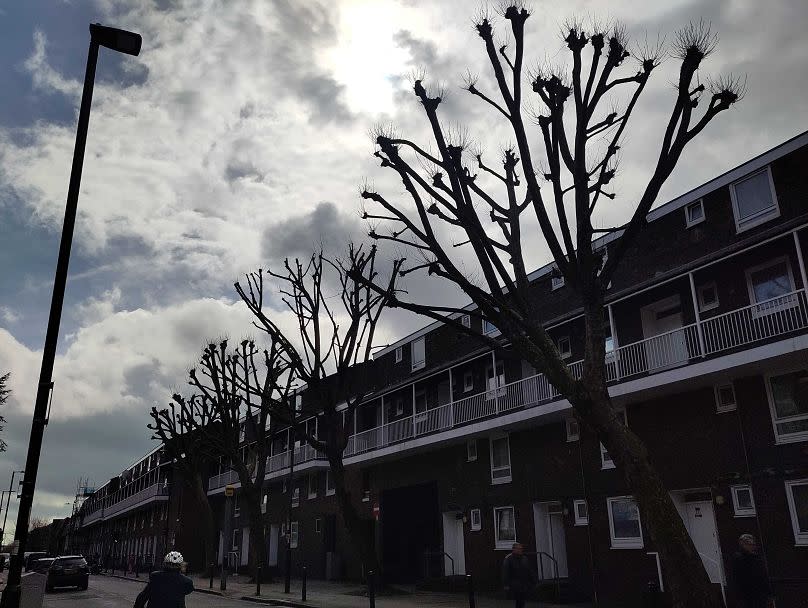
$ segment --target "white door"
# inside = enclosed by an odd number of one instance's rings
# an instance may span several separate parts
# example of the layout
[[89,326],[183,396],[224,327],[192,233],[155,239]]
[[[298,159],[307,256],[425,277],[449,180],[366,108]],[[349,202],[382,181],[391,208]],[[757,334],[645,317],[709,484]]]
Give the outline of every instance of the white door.
[[692,540],[701,557],[702,561],[712,583],[723,583],[723,571],[713,508],[711,500],[701,502],[691,502],[685,503],[685,524]]
[[241,548],[240,565],[244,566],[248,565],[249,557],[249,528],[245,526],[242,530],[242,541]]
[[537,561],[539,578],[552,579],[557,575],[560,579],[568,577],[568,570],[565,533],[562,506],[557,501],[550,503],[534,503],[534,525],[536,533]]
[[220,531],[219,536],[218,557],[219,565],[224,567],[225,563],[224,545],[223,532]]
[[680,329],[683,325],[683,319],[680,299],[678,295],[658,301],[653,304],[641,308],[641,318],[644,337],[646,341],[644,345],[648,372],[688,362],[688,353],[686,335],[685,331]]
[[277,566],[278,562],[279,525],[273,523],[270,527],[270,533],[269,548],[268,561],[270,566]]
[[444,574],[449,575],[453,574],[458,575],[466,575],[465,562],[464,531],[462,518],[458,519],[459,512],[449,512],[443,514],[444,551],[447,555],[444,556]]

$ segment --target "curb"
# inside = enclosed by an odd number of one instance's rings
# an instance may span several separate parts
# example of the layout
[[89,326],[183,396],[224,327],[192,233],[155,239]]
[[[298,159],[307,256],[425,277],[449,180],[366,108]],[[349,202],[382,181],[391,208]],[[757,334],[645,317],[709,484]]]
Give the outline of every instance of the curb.
[[304,603],[292,600],[278,599],[264,598],[253,596],[243,596],[238,599],[245,601],[262,604],[273,606],[279,606],[295,608],[313,608],[313,605],[308,603]]

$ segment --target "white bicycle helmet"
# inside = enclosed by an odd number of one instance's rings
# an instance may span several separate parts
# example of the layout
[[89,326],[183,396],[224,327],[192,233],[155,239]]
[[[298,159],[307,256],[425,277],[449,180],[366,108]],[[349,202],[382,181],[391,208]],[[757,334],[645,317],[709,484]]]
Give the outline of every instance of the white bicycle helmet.
[[176,551],[171,551],[165,556],[164,561],[164,565],[169,567],[180,568],[184,561],[182,554]]

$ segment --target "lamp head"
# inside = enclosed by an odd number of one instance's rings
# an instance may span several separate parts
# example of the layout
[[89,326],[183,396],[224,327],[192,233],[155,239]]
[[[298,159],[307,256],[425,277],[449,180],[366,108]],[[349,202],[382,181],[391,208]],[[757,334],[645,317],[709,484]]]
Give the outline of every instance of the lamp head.
[[135,56],[139,54],[142,42],[142,38],[139,34],[120,29],[99,25],[101,24],[91,24],[90,27],[91,38],[101,46],[123,53]]

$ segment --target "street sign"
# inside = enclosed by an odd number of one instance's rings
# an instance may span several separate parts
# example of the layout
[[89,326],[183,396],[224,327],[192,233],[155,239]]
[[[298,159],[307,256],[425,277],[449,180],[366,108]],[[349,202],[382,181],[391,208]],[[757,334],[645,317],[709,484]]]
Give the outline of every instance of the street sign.
[[225,496],[230,497],[234,496],[234,489],[235,489],[233,485],[226,485],[225,488]]

